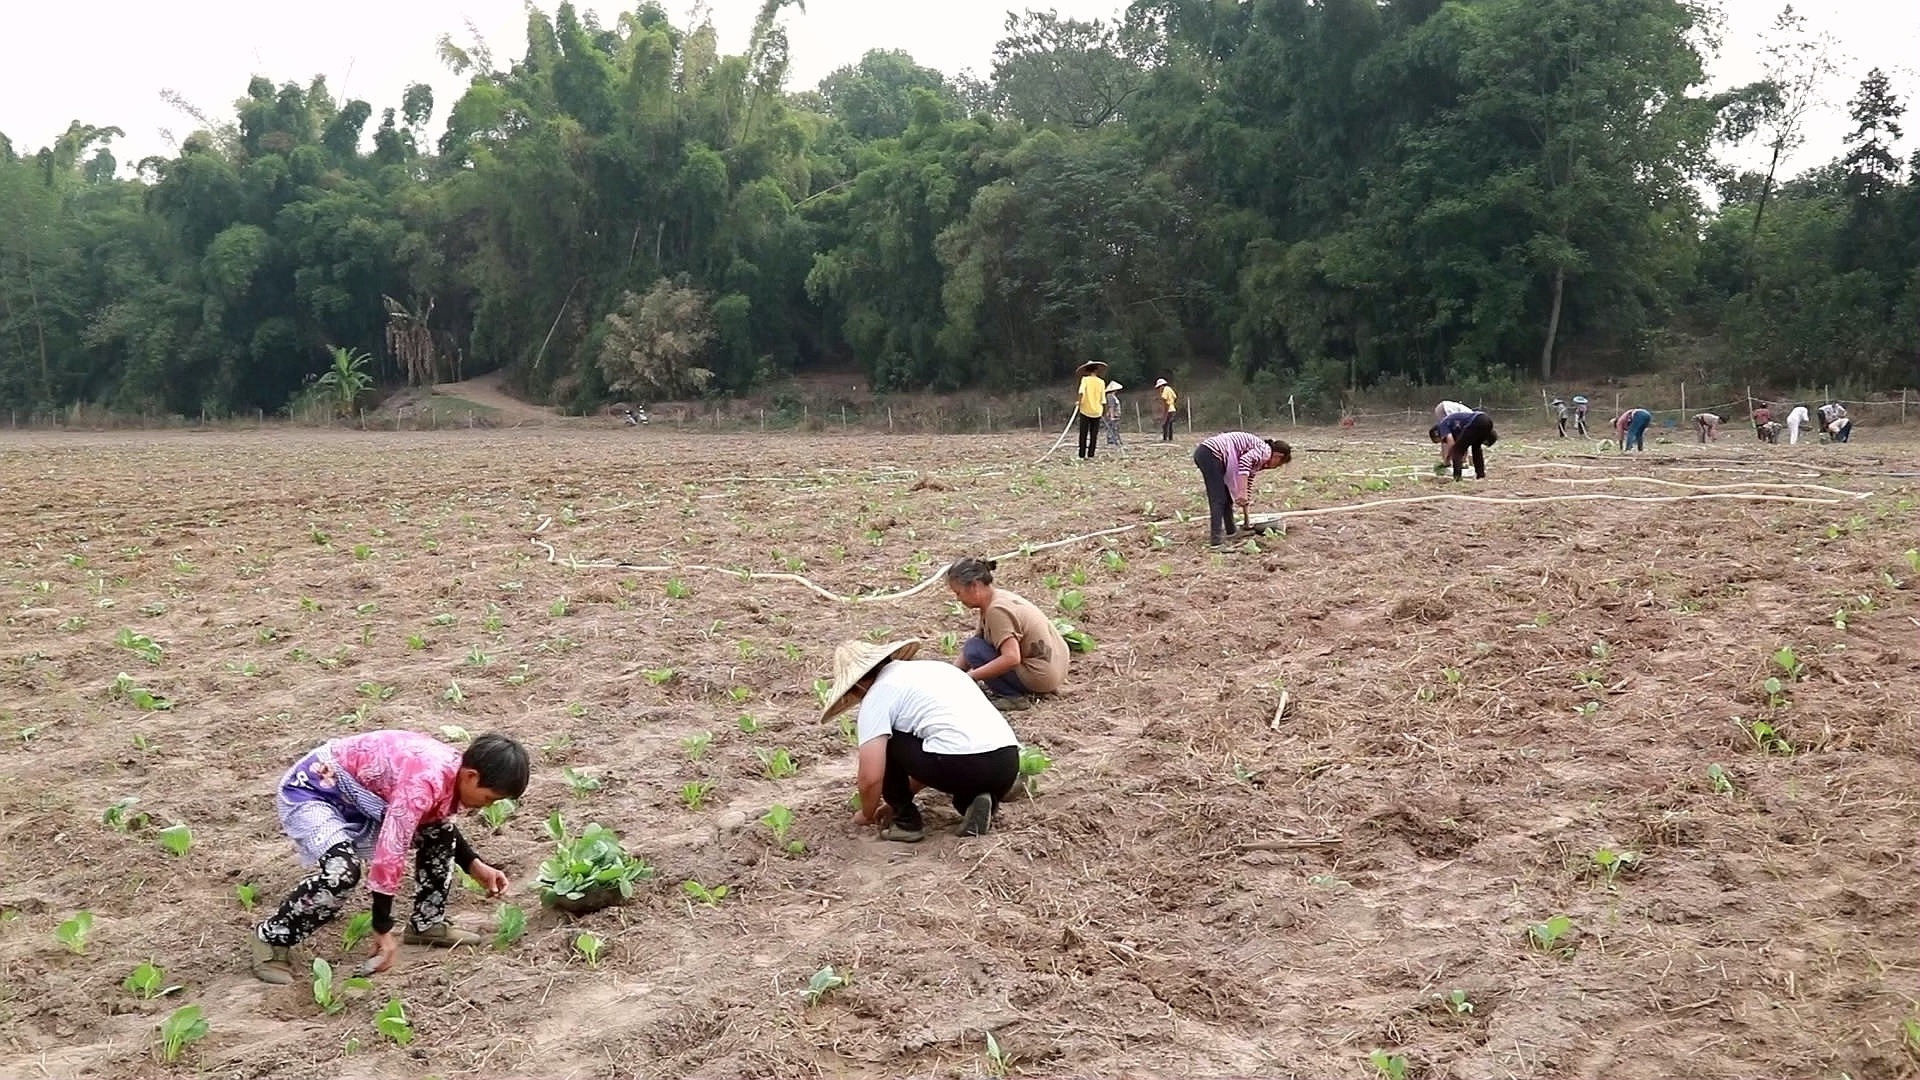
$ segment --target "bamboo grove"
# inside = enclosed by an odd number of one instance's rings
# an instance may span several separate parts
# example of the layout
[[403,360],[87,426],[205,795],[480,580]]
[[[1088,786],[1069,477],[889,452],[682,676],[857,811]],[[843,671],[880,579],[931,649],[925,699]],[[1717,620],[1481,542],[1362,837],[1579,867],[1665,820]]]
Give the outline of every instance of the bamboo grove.
[[[582,410],[606,401],[749,392],[797,372],[860,370],[879,391],[1031,388],[1100,357],[1122,378],[1181,365],[1224,366],[1257,392],[1316,398],[1387,380],[1449,384],[1652,366],[1676,333],[1717,343],[1725,375],[1763,382],[1892,384],[1910,373],[1919,345],[1920,162],[1895,158],[1904,106],[1874,71],[1847,102],[1854,128],[1833,163],[1795,177],[1773,174],[1800,139],[1816,61],[1790,12],[1762,83],[1708,96],[1703,67],[1714,46],[1709,12],[1678,0],[1145,0],[1098,22],[1014,14],[983,78],[943,75],[898,52],[875,51],[808,90],[789,88],[784,0],[768,0],[742,52],[646,3],[604,26],[571,7],[531,12],[517,60],[443,37],[441,57],[468,85],[448,109],[421,83],[390,104],[338,99],[323,82],[251,81],[229,116],[200,113],[176,152],[123,169],[111,150],[119,130],[80,122],[37,152],[0,138],[0,408],[49,409],[79,402],[127,412],[216,414],[284,408],[349,351],[372,357],[370,377],[394,386],[501,370],[531,397]],[[1766,174],[1721,165],[1740,146],[1774,151]]]

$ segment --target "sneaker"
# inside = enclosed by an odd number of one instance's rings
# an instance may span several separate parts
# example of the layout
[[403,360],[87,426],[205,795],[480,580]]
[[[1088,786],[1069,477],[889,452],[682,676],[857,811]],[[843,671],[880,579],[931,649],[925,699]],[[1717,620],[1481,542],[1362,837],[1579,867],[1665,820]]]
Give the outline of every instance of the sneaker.
[[250,971],[263,982],[275,985],[289,985],[294,980],[289,947],[272,945],[255,936],[252,942]]
[[968,837],[984,836],[989,832],[994,805],[992,797],[987,794],[979,794],[971,801],[964,814],[960,835]]
[[898,824],[890,824],[881,830],[879,834],[881,839],[894,842],[905,843],[918,843],[924,839],[924,829],[919,827],[908,828]]
[[459,929],[446,922],[442,922],[425,931],[417,931],[410,927],[403,933],[402,940],[404,944],[451,948],[463,945],[474,946],[481,944],[482,940],[480,935]]

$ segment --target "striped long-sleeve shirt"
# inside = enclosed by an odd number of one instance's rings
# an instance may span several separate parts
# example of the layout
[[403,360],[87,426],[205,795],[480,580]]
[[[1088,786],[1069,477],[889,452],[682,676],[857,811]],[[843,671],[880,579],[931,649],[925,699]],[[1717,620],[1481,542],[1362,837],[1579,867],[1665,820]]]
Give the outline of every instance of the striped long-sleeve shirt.
[[1230,493],[1236,503],[1247,501],[1253,475],[1267,466],[1271,459],[1272,451],[1266,440],[1247,432],[1229,431],[1218,434],[1203,441],[1202,445],[1210,449],[1224,464]]

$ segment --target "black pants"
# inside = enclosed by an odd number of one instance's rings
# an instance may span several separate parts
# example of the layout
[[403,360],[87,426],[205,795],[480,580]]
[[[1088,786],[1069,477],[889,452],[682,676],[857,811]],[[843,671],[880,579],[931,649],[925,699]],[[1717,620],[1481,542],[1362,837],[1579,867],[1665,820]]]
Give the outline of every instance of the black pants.
[[1486,479],[1483,446],[1496,437],[1492,417],[1482,413],[1463,429],[1455,438],[1450,460],[1453,479],[1461,479],[1464,465],[1470,453],[1476,479]]
[[950,795],[955,809],[963,814],[973,799],[982,794],[991,795],[996,808],[1017,781],[1019,772],[1019,747],[1009,746],[979,754],[949,755],[925,751],[920,737],[895,730],[889,737],[882,796],[893,812],[894,823],[905,829],[921,829],[924,821],[912,795],[911,780],[918,780],[927,787]]
[[1210,542],[1217,545],[1222,542],[1223,536],[1237,532],[1233,514],[1233,505],[1227,481],[1225,463],[1209,447],[1202,445],[1195,448],[1194,461],[1201,473],[1209,504],[1209,528]]
[[1090,417],[1083,414],[1078,414],[1079,433],[1078,438],[1078,458],[1094,458],[1101,422],[1100,417]]
[[1162,420],[1162,436],[1161,441],[1165,442],[1169,442],[1173,441],[1174,428],[1175,422],[1175,414],[1169,411]]

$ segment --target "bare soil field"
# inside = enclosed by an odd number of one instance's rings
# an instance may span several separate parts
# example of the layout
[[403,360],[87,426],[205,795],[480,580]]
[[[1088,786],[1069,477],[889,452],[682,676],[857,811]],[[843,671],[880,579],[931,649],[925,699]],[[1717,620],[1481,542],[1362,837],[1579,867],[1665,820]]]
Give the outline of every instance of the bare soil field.
[[[1920,1072],[1920,804],[1920,515],[1915,442],[1788,446],[1660,444],[1630,458],[1547,437],[1503,439],[1483,483],[1435,479],[1423,432],[1299,430],[1295,464],[1262,480],[1255,511],[1325,510],[1239,551],[1209,552],[1191,440],[1034,462],[1051,437],[699,437],[609,425],[467,432],[32,435],[0,441],[0,1075],[8,1077],[764,1077],[1187,1076],[1489,1078],[1889,1078]],[[302,872],[274,820],[272,790],[291,761],[329,736],[386,725],[437,731],[510,732],[537,752],[533,787],[500,828],[465,821],[476,848],[512,874],[528,933],[508,949],[402,951],[400,966],[329,1015],[305,984],[269,988],[248,975],[242,885],[273,905]],[[907,591],[956,556],[1021,552],[1003,561],[999,581],[1092,634],[1064,693],[1010,719],[1053,763],[985,838],[959,839],[946,802],[927,796],[929,840],[893,846],[850,824],[851,747],[815,697],[840,639],[921,634],[935,656],[972,630],[943,585]],[[611,827],[658,871],[631,904],[576,919],[541,908],[532,891],[551,812]],[[156,1062],[156,1024],[184,1003],[202,1007],[209,1031],[171,1066]],[[1363,503],[1441,494],[1713,499]],[[398,997],[415,1034],[405,1048],[375,1030],[374,1014]],[[145,1001],[122,982],[149,959],[178,991]],[[458,894],[455,921],[491,933],[498,903]],[[295,954],[350,962],[338,923]],[[788,806],[799,853],[777,846],[761,816]],[[809,1003],[808,978],[829,965],[850,981]],[[56,935],[80,911],[94,919],[78,951]],[[583,929],[607,943],[591,965],[571,947]],[[730,890],[714,905],[694,902],[687,881]],[[798,770],[774,779],[765,761],[784,748]],[[191,830],[184,855],[161,842],[175,824]]]

